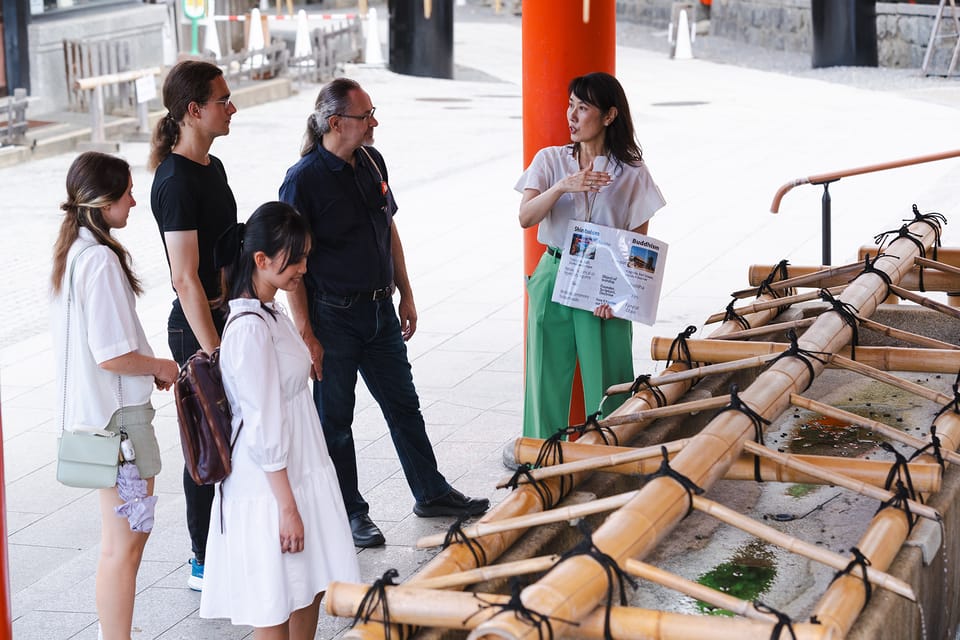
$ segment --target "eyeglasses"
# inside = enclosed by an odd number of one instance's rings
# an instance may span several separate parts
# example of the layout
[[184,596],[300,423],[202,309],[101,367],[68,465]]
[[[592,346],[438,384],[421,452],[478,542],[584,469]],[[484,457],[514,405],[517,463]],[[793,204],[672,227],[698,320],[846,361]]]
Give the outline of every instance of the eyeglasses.
[[223,105],[225,109],[233,105],[232,99],[228,97],[223,99],[215,100],[208,100],[203,103],[205,104],[214,103]]
[[334,114],[334,115],[345,118],[360,120],[364,122],[368,122],[372,118],[373,118],[376,110],[375,106],[367,112],[361,115],[338,114]]

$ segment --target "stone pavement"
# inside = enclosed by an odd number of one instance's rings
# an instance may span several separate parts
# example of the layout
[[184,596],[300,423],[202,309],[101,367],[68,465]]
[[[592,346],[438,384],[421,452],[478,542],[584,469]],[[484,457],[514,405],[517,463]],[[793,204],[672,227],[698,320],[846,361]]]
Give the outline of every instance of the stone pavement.
[[[801,186],[785,197],[779,216],[768,213],[775,189],[794,178],[956,148],[960,87],[955,80],[917,79],[914,72],[883,70],[809,70],[806,61],[701,38],[694,45],[695,56],[713,49],[715,60],[669,61],[665,36],[633,25],[621,25],[616,69],[628,93],[644,154],[669,204],[650,225],[652,234],[671,245],[657,324],[652,327],[635,325],[636,372],[656,371],[646,352],[652,335],[670,336],[725,306],[730,291],[745,286],[747,265],[789,259],[793,265],[820,263],[820,188]],[[515,218],[519,196],[511,189],[522,168],[520,32],[519,19],[472,6],[458,15],[455,27],[456,80],[401,77],[381,68],[351,67],[345,72],[365,85],[378,109],[377,147],[385,154],[400,208],[398,218],[420,315],[419,331],[409,345],[416,383],[442,472],[462,491],[499,501],[506,495],[493,487],[504,474],[499,453],[520,430],[522,310],[521,235]],[[96,638],[93,580],[98,544],[97,495],[56,484],[53,370],[46,307],[51,247],[57,228],[65,174],[73,155],[62,155],[0,170],[0,253],[7,264],[0,290],[7,305],[0,313],[0,383],[14,636],[19,640]],[[133,638],[250,638],[250,629],[197,618],[199,595],[186,588],[188,548],[180,483],[181,458],[171,394],[154,395],[165,468],[157,481],[158,514],[140,574]],[[953,218],[960,209],[960,162],[954,160],[846,179],[833,185],[834,263],[846,262],[878,232],[898,227],[913,203]],[[361,384],[356,423],[363,490],[387,538],[386,547],[358,552],[365,580],[372,580],[392,566],[407,578],[433,554],[414,548],[417,537],[446,529],[448,519],[418,519],[381,416]],[[289,99],[239,110],[228,137],[217,140],[212,151],[223,159],[243,217],[275,195],[286,168],[296,160],[304,124],[319,87],[307,85]],[[131,251],[146,288],[138,309],[155,350],[165,352],[165,320],[172,295],[163,254],[150,211],[146,143],[123,143],[121,153],[133,166],[134,193],[140,200],[120,238]],[[338,637],[348,621],[324,617],[317,638]],[[956,221],[945,228],[944,245],[958,245]]]

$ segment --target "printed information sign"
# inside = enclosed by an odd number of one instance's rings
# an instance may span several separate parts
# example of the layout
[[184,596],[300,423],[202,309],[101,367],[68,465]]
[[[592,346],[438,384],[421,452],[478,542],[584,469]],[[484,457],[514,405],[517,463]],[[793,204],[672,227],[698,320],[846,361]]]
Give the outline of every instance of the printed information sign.
[[649,325],[654,325],[660,296],[667,251],[666,243],[648,236],[586,222],[574,220],[570,222],[552,297],[553,301],[567,306],[592,311],[601,304],[608,304],[616,317]]

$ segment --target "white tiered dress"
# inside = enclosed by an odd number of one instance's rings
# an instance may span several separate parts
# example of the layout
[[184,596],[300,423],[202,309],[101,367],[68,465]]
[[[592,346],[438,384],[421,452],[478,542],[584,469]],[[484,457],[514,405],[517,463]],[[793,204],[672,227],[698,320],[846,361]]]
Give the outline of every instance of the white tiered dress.
[[[230,300],[230,315],[252,310],[261,316],[246,315],[231,322],[222,340],[221,361],[224,385],[233,413],[234,434],[243,421],[233,452],[231,475],[218,487],[212,508],[199,616],[206,618],[229,618],[233,624],[266,627],[284,623],[292,612],[310,604],[333,581],[360,582],[356,552],[333,464],[328,454],[309,384],[310,354],[289,318],[272,302],[268,306],[278,312],[274,316],[263,310],[257,299]],[[285,468],[304,526],[304,550],[299,553],[281,553],[277,504],[264,473]]]

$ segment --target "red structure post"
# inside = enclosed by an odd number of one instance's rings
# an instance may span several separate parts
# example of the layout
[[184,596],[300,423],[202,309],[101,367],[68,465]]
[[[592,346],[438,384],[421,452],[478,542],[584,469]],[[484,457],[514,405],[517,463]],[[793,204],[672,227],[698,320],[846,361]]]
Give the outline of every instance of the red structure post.
[[[565,109],[568,100],[567,87],[573,77],[596,71],[615,74],[615,0],[524,0],[522,8],[522,67],[524,167],[529,165],[537,151],[544,147],[563,144],[570,141]],[[536,227],[524,230],[524,274],[528,277],[533,271],[545,248],[537,241]],[[585,416],[579,367],[574,378],[570,417],[570,424],[583,423]],[[526,304],[523,318],[526,326]]]
[[2,410],[0,410],[0,544],[0,583],[0,640],[12,640],[12,620],[11,599],[9,577],[9,561],[7,541],[7,533],[5,479],[3,460],[2,417]]

